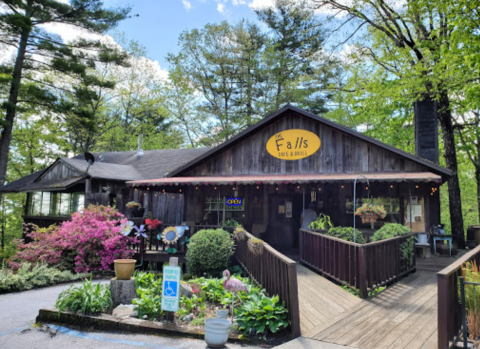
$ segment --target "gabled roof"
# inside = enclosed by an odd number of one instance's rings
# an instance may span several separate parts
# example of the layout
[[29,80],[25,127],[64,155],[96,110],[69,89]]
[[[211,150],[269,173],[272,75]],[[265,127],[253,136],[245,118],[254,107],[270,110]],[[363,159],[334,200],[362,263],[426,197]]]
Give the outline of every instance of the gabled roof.
[[[143,156],[138,156],[136,151],[122,152],[106,152],[94,153],[95,163],[86,171],[88,166],[83,154],[70,158],[59,158],[47,168],[8,184],[0,188],[0,192],[19,192],[33,190],[64,188],[72,185],[87,177],[121,181],[149,179],[158,178],[166,175],[171,171],[201,155],[209,150],[209,148],[199,148],[195,149],[177,149],[145,150]],[[50,180],[46,181],[41,179],[46,173],[58,163],[62,163],[77,172],[76,176],[66,179]]]
[[230,147],[246,138],[256,130],[262,128],[276,119],[281,117],[286,111],[292,111],[309,118],[329,126],[333,128],[385,149],[417,163],[425,166],[435,173],[448,177],[454,175],[451,171],[432,162],[399,149],[358,132],[329,120],[288,104],[279,110],[271,114],[255,124],[249,127],[234,137],[222,143],[189,162],[179,167],[175,170],[169,173],[167,177],[174,177],[179,176],[210,159],[225,149]]
[[46,169],[42,169],[42,170],[36,172],[9,183],[0,188],[0,192],[4,192],[15,193],[22,192],[26,190],[27,186],[34,182],[37,178],[43,174]]

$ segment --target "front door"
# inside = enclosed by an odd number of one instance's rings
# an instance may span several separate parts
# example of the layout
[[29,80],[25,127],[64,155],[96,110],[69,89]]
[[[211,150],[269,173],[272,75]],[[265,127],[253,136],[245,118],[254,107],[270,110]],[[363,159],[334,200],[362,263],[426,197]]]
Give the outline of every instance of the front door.
[[300,217],[302,210],[302,194],[271,194],[269,197],[269,218],[268,231],[266,237],[267,242],[275,248],[281,250],[287,250],[295,248],[298,248],[298,231],[300,227]]

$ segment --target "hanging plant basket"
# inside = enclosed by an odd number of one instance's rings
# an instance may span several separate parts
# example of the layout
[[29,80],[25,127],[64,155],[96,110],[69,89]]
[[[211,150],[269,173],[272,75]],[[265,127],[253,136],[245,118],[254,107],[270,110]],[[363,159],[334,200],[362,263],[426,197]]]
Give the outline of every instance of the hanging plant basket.
[[235,238],[238,240],[245,240],[247,236],[246,237],[246,232],[244,228],[242,227],[237,227],[234,231]]
[[250,238],[247,242],[248,249],[254,254],[258,256],[260,256],[263,254],[264,250],[263,240],[257,239],[253,243]]
[[378,214],[374,213],[364,213],[359,217],[361,217],[362,223],[366,224],[367,223],[375,223],[379,217]]

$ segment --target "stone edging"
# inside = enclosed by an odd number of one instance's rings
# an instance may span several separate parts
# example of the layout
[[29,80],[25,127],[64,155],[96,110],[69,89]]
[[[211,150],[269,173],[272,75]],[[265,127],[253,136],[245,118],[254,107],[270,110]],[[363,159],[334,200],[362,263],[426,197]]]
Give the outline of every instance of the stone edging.
[[[174,335],[183,337],[187,337],[199,339],[204,339],[204,330],[187,329],[171,324],[167,324],[134,318],[123,319],[106,314],[102,314],[98,316],[92,316],[75,313],[65,312],[59,312],[57,308],[50,309],[40,309],[36,321],[42,323],[51,323],[69,325],[84,329],[92,329],[100,331],[119,332],[125,332],[143,334],[155,334]],[[236,342],[241,341],[238,335],[229,334],[229,342]]]

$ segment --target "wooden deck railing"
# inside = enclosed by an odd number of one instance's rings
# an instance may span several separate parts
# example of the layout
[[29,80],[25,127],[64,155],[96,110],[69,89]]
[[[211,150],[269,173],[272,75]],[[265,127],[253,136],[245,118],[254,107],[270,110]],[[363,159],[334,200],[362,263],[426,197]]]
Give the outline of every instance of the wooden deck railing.
[[[237,244],[235,254],[236,258],[255,283],[264,288],[269,296],[279,295],[280,300],[285,302],[285,305],[288,310],[289,318],[291,324],[293,336],[296,337],[300,336],[300,324],[298,294],[297,277],[296,262],[280,253],[266,243],[264,243],[264,251],[262,255],[258,256],[254,254],[248,249],[247,240],[236,240]],[[251,234],[247,233],[248,238],[254,237]]]
[[461,329],[461,311],[458,293],[458,276],[461,275],[461,268],[464,263],[474,261],[480,265],[480,246],[477,246],[476,248],[463,256],[437,274],[438,300],[438,349],[445,349],[450,348],[451,342]]
[[[233,231],[236,227],[223,227],[215,225],[200,225],[190,226],[188,230],[186,230],[183,236],[177,240],[177,242],[173,244],[165,244],[162,240],[158,238],[158,235],[162,233],[164,229],[173,225],[163,225],[163,224],[153,231],[147,230],[143,232],[148,236],[146,237],[140,236],[139,243],[134,246],[135,252],[139,257],[149,253],[151,254],[156,252],[166,254],[169,248],[175,248],[177,252],[174,254],[178,256],[183,263],[187,251],[188,245],[185,241],[200,230],[207,229],[217,229],[221,228],[228,231]],[[142,219],[129,219],[135,222],[138,227],[145,221]]]
[[415,234],[408,235],[366,244],[360,244],[347,241],[309,230],[300,229],[300,261],[324,275],[340,283],[357,290],[362,298],[368,298],[368,292],[376,288],[395,281],[405,274],[415,270],[416,264],[413,244],[412,248],[412,261],[401,258],[400,246]]

